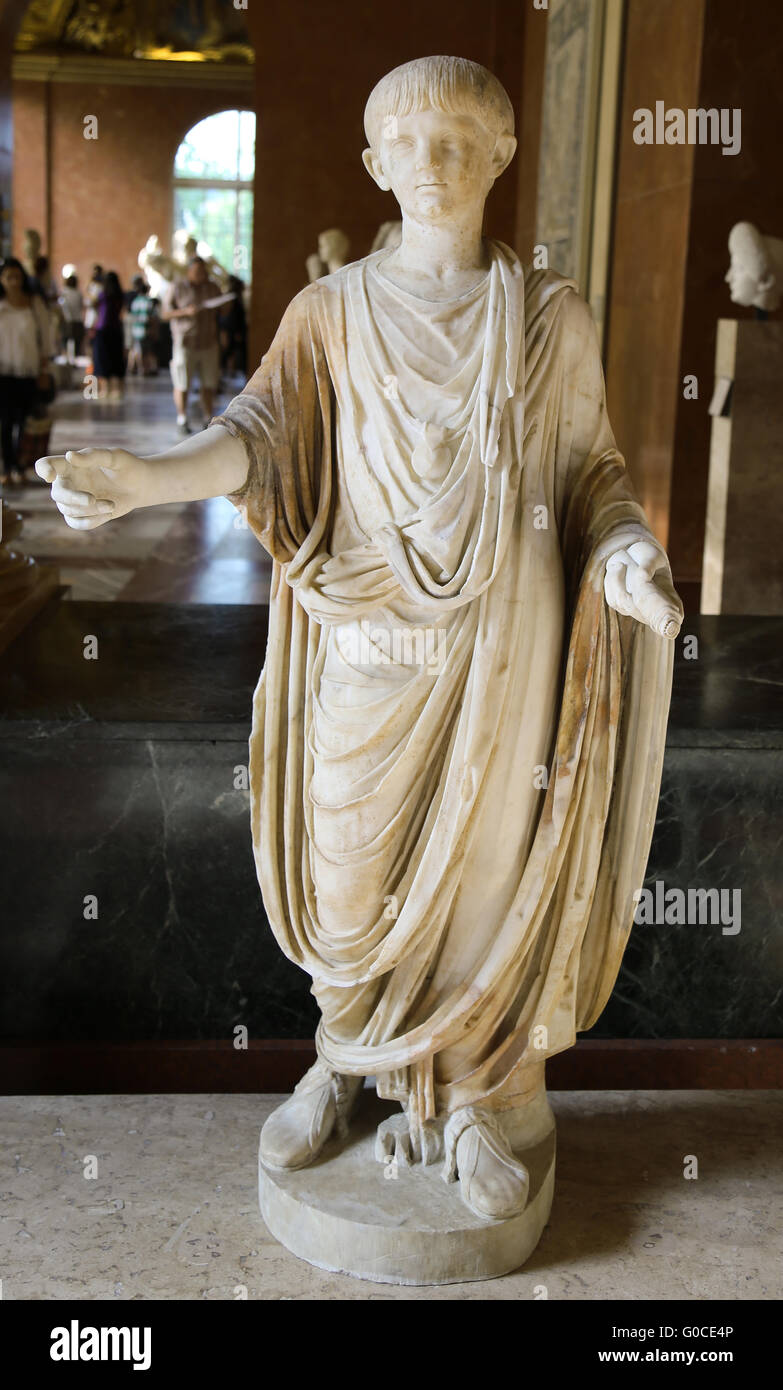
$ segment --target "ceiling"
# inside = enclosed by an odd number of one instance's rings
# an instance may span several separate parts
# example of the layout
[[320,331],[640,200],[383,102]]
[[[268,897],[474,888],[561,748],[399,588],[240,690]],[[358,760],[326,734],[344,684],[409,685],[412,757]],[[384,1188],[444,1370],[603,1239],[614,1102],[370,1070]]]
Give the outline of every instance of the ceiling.
[[31,0],[17,36],[16,52],[51,56],[88,55],[105,58],[189,61],[212,63],[252,63],[254,57],[248,36],[244,10],[235,7],[233,0]]

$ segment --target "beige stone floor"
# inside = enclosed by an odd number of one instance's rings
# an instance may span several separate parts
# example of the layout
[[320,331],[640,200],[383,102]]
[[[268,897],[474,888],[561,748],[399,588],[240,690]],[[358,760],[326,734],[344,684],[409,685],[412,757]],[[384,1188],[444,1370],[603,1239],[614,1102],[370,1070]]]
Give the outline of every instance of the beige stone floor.
[[[550,1299],[779,1299],[783,1291],[783,1180],[781,1176],[782,1092],[564,1092],[551,1097],[558,1121],[558,1180],[551,1221],[537,1250],[524,1270],[495,1281],[422,1289],[390,1287],[321,1272],[296,1259],[269,1237],[257,1210],[255,1166],[258,1126],[280,1098],[249,1095],[0,1098],[0,1274],[4,1299],[233,1299],[244,1285],[249,1299],[390,1300],[532,1299],[542,1284]],[[698,1159],[698,1179],[682,1176],[687,1155]],[[98,1178],[85,1178],[86,1156],[98,1158]]]

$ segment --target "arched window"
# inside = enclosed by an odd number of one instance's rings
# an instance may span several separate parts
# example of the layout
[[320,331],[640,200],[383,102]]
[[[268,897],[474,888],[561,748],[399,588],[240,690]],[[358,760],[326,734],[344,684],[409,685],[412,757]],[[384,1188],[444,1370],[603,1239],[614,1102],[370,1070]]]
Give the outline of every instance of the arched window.
[[245,110],[226,110],[204,119],[191,128],[177,150],[174,168],[174,230],[184,228],[197,239],[208,243],[215,257],[228,272],[249,280],[252,266],[253,187],[255,149],[255,114]]

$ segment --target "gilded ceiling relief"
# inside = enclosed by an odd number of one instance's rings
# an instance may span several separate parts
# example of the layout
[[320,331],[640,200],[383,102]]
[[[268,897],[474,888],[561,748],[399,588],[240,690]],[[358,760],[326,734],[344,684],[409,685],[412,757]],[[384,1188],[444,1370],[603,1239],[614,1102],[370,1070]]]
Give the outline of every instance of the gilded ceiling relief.
[[248,39],[244,11],[236,8],[231,0],[32,0],[20,29],[16,46],[17,51],[45,54],[92,54],[110,58],[141,58],[157,60],[246,63],[253,63],[253,51]]

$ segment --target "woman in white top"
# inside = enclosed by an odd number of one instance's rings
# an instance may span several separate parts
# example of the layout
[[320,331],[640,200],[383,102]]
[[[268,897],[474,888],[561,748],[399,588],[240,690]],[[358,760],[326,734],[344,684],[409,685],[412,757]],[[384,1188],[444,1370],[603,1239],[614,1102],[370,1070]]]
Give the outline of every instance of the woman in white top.
[[28,276],[18,259],[8,257],[0,268],[0,442],[3,458],[3,481],[22,481],[18,466],[19,444],[25,421],[37,403],[39,389],[45,386],[52,352],[50,319],[44,300],[32,291]]

